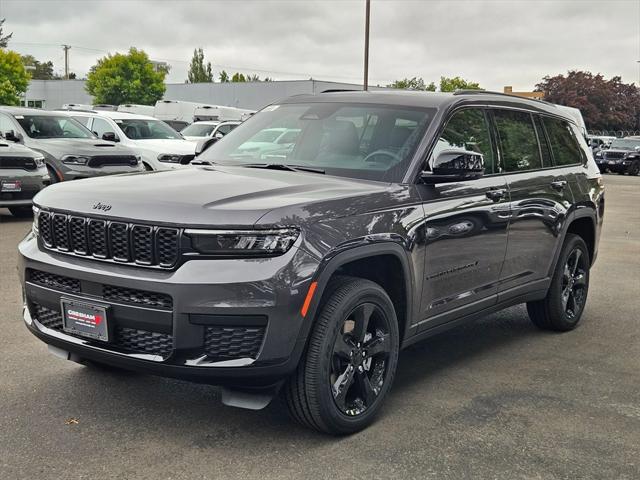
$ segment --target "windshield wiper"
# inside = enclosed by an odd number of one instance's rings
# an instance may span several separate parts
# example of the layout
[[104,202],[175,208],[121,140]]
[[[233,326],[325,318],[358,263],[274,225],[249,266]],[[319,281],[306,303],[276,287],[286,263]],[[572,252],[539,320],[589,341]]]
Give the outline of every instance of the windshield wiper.
[[270,163],[263,163],[259,164],[243,164],[239,166],[250,168],[258,168],[278,170],[289,171],[301,171],[313,173],[324,174],[326,170],[318,168],[299,165]]

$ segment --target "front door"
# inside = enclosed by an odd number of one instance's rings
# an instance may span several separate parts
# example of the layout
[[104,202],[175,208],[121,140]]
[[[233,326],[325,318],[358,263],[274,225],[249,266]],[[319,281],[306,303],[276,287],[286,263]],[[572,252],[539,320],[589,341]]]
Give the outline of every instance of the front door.
[[481,179],[433,185],[421,185],[420,190],[425,212],[426,257],[421,312],[420,330],[424,330],[487,307],[496,303],[497,287],[507,245],[507,228],[509,220],[508,191],[504,176],[498,172],[496,150],[489,126],[487,113],[482,108],[465,108],[453,113],[440,136],[430,162],[443,150],[454,148],[462,148],[484,154],[485,174]]

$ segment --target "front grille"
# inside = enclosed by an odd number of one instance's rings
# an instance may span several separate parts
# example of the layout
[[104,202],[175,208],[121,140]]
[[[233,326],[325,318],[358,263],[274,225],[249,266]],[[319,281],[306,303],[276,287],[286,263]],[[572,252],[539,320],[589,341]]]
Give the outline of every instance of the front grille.
[[625,152],[611,151],[604,151],[604,158],[608,160],[622,159],[625,155]]
[[125,350],[137,353],[140,352],[160,355],[167,358],[170,355],[173,348],[173,339],[171,335],[123,327],[115,327],[113,343],[116,346]]
[[172,268],[177,263],[179,255],[180,229],[174,228],[149,226],[97,219],[44,211],[40,211],[38,217],[39,235],[45,247],[49,249],[123,263],[165,268]]
[[28,269],[28,280],[36,284],[54,289],[77,293],[81,292],[81,286],[79,280],[38,270]]
[[105,155],[101,156],[94,156],[89,159],[88,165],[89,167],[98,168],[105,166],[121,166],[125,165],[134,166],[138,164],[138,160],[135,156],[131,155],[122,155],[118,156],[108,155],[110,156]]
[[103,298],[106,300],[118,301],[120,302],[166,309],[172,309],[173,305],[172,299],[170,295],[165,294],[108,285],[103,285]]
[[[107,343],[127,352],[142,354],[150,354],[159,355],[165,358],[169,356],[173,349],[173,337],[168,334],[135,329],[116,325],[113,331],[113,338]],[[34,317],[39,323],[48,328],[59,331],[63,331],[63,323],[60,310],[53,310],[36,303],[32,303],[32,312]],[[65,334],[72,335],[66,331]]]
[[[173,306],[172,296],[165,294],[104,284],[98,284],[99,288],[92,291],[93,294],[107,300],[135,305],[171,310]],[[75,293],[82,293],[81,284],[79,280],[64,276],[33,269],[27,269],[27,280],[32,283],[57,290]]]
[[244,358],[257,358],[260,349],[264,338],[265,327],[213,326],[205,328],[204,350],[208,357],[221,360]]
[[32,170],[36,170],[37,166],[33,158],[25,157],[4,157],[0,156],[0,169],[15,169]]

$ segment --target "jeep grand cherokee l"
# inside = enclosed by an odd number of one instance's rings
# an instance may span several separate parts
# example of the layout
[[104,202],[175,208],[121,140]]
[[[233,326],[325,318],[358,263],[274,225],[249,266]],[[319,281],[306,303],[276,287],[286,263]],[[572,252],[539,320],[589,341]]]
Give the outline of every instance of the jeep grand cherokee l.
[[602,172],[611,171],[619,174],[640,175],[640,137],[627,137],[613,140],[609,148],[598,151],[595,156],[596,163]]
[[123,173],[132,173],[145,171],[140,159],[131,149],[106,141],[100,140],[82,125],[64,113],[17,107],[0,107],[0,131],[6,140],[22,144],[42,154],[52,183],[69,180]]
[[[63,358],[221,385],[224,404],[261,409],[280,390],[294,418],[312,428],[338,435],[357,431],[372,422],[392,384],[401,348],[483,314],[526,302],[531,320],[540,328],[566,332],[577,326],[586,304],[591,266],[596,257],[604,207],[602,178],[575,123],[561,111],[547,103],[484,92],[448,94],[408,92],[345,92],[295,96],[263,109],[201,155],[200,166],[188,169],[54,185],[37,196],[33,232],[19,245],[25,299],[24,322],[29,330]],[[291,150],[277,162],[247,161],[236,153],[260,131],[275,128],[300,129]]]
[[50,179],[44,163],[44,156],[26,147],[0,140],[0,208],[7,208],[15,216],[21,217],[30,216],[32,212],[32,199],[39,191],[49,185]]

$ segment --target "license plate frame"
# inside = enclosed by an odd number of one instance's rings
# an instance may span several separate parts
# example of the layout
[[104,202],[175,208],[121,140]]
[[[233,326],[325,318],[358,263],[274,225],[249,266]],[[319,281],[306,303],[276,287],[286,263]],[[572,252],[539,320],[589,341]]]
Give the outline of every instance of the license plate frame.
[[19,180],[2,180],[0,183],[0,192],[5,193],[17,193],[22,191],[22,182]]
[[111,333],[108,318],[109,306],[105,305],[65,298],[61,298],[60,302],[63,322],[63,331],[71,334],[105,342],[109,342],[111,338]]

